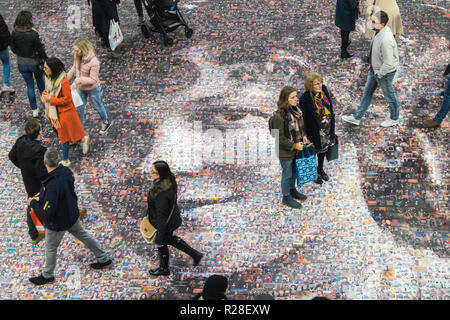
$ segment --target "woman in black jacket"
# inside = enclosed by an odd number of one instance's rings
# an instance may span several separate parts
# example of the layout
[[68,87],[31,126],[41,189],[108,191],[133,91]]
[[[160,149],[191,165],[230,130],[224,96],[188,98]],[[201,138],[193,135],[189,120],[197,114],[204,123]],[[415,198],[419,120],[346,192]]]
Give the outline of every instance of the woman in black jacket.
[[173,235],[173,232],[180,226],[182,221],[176,199],[177,193],[177,185],[176,180],[167,163],[163,161],[157,161],[152,164],[151,173],[151,178],[154,180],[148,194],[148,206],[147,213],[149,221],[157,230],[155,242],[158,248],[160,263],[159,267],[148,271],[152,276],[166,275],[170,275],[169,264],[169,251],[167,245],[170,245],[184,252],[193,258],[194,262],[194,267],[198,265],[203,256],[203,254],[190,247],[185,241],[178,237]]
[[326,86],[323,83],[323,77],[319,74],[314,72],[306,75],[305,82],[305,88],[306,90],[300,99],[300,107],[304,116],[305,126],[308,138],[314,145],[318,159],[318,178],[315,182],[319,184],[323,184],[323,180],[328,181],[329,179],[328,175],[324,172],[323,167],[325,155],[329,148],[335,144],[337,140],[335,133],[335,115],[333,111],[333,107],[331,98]]
[[9,47],[11,40],[11,36],[8,27],[0,13],[0,59],[3,65],[3,82],[0,94],[7,92],[12,93],[16,91],[10,87],[10,62]]
[[39,111],[36,100],[34,84],[34,78],[41,94],[45,88],[45,84],[41,67],[43,65],[43,61],[48,58],[43,45],[40,40],[38,32],[33,29],[32,14],[28,11],[21,11],[16,18],[14,25],[14,29],[12,33],[11,50],[16,54],[17,58],[18,69],[25,81],[27,86],[27,93],[31,108],[33,112],[33,117],[38,117]]

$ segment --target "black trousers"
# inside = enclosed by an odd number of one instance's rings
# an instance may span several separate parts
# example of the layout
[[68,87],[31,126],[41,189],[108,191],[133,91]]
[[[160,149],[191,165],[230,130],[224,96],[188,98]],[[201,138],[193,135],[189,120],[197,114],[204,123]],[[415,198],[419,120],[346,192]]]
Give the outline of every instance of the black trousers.
[[134,0],[135,7],[138,15],[139,17],[143,17],[143,7],[142,0]]
[[28,205],[26,213],[27,217],[28,233],[31,239],[33,240],[37,238],[38,236],[38,232],[32,219],[30,213],[30,208]]
[[326,153],[319,153],[317,154],[318,162],[318,169],[317,167],[318,173],[319,173],[323,172],[324,158],[325,160]]
[[347,52],[347,49],[349,45],[349,36],[350,32],[349,31],[345,31],[341,29],[341,52]]

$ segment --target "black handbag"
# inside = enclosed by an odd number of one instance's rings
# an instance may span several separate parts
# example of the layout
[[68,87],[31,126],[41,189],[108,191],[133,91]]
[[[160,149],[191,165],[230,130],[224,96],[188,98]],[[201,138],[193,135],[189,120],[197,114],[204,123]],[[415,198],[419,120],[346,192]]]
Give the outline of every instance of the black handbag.
[[339,158],[339,149],[338,140],[336,136],[336,141],[334,145],[328,148],[326,155],[327,161],[331,161],[336,160]]

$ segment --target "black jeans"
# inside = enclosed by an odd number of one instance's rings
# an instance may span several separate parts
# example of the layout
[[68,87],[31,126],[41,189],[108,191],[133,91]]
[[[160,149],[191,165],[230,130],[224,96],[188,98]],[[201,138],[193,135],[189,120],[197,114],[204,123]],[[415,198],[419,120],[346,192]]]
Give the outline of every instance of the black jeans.
[[143,7],[142,0],[134,0],[135,7],[138,15],[139,17],[143,17]]
[[30,213],[30,208],[28,205],[26,213],[27,217],[28,233],[31,239],[34,240],[38,237],[38,232],[32,219]]
[[325,160],[326,153],[319,153],[317,154],[318,162],[318,173],[319,173],[323,172],[324,158]]
[[341,29],[341,52],[346,52],[349,45],[349,36],[350,32],[349,31],[345,31]]

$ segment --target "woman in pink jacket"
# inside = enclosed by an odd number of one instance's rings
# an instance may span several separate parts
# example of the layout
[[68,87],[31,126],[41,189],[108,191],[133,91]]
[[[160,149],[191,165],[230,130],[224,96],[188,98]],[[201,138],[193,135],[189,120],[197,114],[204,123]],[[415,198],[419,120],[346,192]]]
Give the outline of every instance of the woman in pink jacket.
[[106,134],[112,123],[108,119],[107,113],[101,99],[101,91],[100,82],[98,76],[100,67],[100,63],[94,52],[92,43],[86,39],[78,39],[73,46],[74,60],[74,64],[68,74],[67,77],[69,81],[74,77],[76,77],[72,85],[72,90],[76,89],[82,100],[83,104],[76,108],[81,122],[84,126],[85,112],[85,107],[89,95],[91,106],[92,104],[99,114],[102,120],[102,125],[99,134]]

